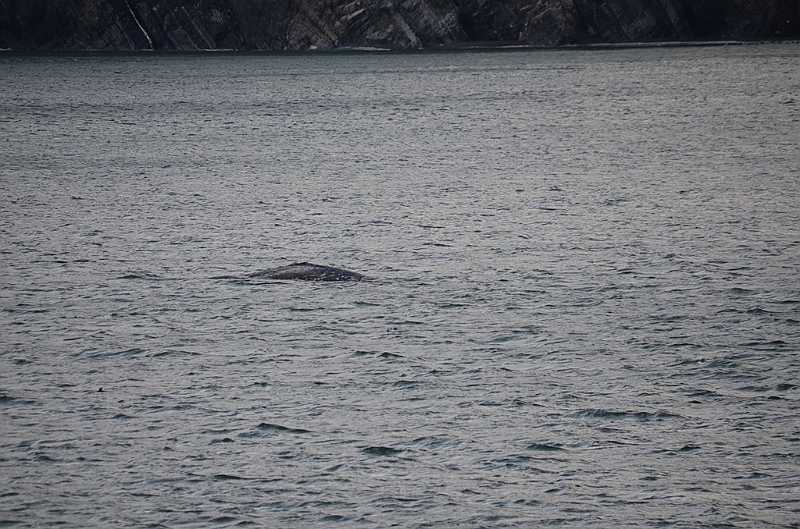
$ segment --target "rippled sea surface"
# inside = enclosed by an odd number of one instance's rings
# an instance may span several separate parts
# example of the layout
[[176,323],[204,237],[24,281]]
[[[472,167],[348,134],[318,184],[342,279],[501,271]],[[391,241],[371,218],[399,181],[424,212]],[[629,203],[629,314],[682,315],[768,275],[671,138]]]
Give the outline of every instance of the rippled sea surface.
[[[412,53],[0,55],[0,525],[26,527],[506,527],[535,526],[800,527],[800,44],[682,48]],[[248,280],[247,274],[300,260],[342,267],[376,278],[359,284]]]

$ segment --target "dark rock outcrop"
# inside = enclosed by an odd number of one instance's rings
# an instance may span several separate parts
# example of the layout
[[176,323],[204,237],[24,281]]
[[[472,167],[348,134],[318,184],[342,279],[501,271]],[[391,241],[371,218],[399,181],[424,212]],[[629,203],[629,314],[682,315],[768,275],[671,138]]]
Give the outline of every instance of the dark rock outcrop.
[[800,39],[800,0],[0,0],[0,48],[15,50],[188,50],[213,49],[266,50],[375,47],[399,49],[456,46],[468,43],[555,46],[572,44],[670,41],[778,39]]

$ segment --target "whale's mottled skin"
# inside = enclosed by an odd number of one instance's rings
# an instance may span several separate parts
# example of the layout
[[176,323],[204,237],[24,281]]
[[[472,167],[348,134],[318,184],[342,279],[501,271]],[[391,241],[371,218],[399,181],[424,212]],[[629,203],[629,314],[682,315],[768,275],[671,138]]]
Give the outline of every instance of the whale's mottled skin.
[[333,267],[302,262],[256,272],[247,276],[251,278],[281,280],[331,281],[361,281],[369,278],[361,274],[347,270]]

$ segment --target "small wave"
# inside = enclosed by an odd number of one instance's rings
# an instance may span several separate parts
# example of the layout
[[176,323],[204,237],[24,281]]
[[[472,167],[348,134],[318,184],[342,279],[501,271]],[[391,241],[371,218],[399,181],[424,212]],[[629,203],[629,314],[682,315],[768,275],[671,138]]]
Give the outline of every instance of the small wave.
[[0,394],[0,405],[23,405],[34,404],[35,401],[24,399],[17,398],[4,394]]
[[757,307],[750,309],[746,310],[747,315],[748,314],[773,314],[773,312],[763,309]]
[[395,456],[401,453],[402,450],[389,447],[379,446],[372,446],[361,449],[364,453],[375,456]]
[[121,351],[101,351],[93,353],[89,355],[92,358],[98,358],[117,357],[115,356],[124,357],[134,357],[146,352],[146,350],[138,348],[132,348]]
[[269,423],[260,423],[257,427],[258,430],[271,431],[269,430],[297,434],[310,433],[310,431],[305,429],[297,428],[292,428],[280,425]]
[[446,446],[457,446],[461,443],[454,439],[444,437],[430,436],[415,438],[410,444],[418,445],[429,448],[440,448]]
[[736,387],[737,391],[751,392],[756,393],[764,393],[769,391],[773,388],[766,386],[755,386],[747,385],[749,386],[744,386],[737,388]]
[[716,398],[720,398],[721,396],[720,394],[712,390],[702,389],[691,389],[686,393],[688,397],[703,397]]
[[498,336],[487,341],[487,343],[494,344],[500,344],[514,341],[520,339],[521,337],[517,335],[511,334],[513,335],[504,335]]
[[596,418],[619,419],[633,419],[641,421],[659,421],[671,418],[678,418],[681,416],[665,412],[644,412],[622,411],[613,411],[601,409],[587,409],[575,413],[572,416],[582,418]]
[[181,350],[163,350],[165,351],[156,352],[149,355],[150,357],[175,356],[197,356],[201,353],[191,351]]
[[338,523],[347,521],[349,519],[343,515],[331,514],[327,514],[318,519],[321,522],[334,522]]
[[767,342],[747,342],[740,345],[743,347],[750,348],[763,351],[772,351],[784,349],[788,345],[786,341],[780,340],[774,340]]
[[690,365],[706,363],[704,362],[708,361],[704,358],[685,358],[687,359],[682,359],[671,365],[673,366]]
[[708,363],[708,368],[736,368],[739,364],[734,360],[727,358],[719,358],[713,360]]
[[211,519],[208,521],[212,524],[231,524],[239,519],[235,517],[223,515],[224,516],[219,516]]
[[552,444],[546,443],[534,443],[525,448],[527,450],[540,451],[560,451],[564,450],[563,445],[556,443]]
[[246,480],[247,478],[242,477],[234,475],[226,474],[217,474],[212,477],[216,480],[222,481],[239,480]]
[[163,279],[156,274],[146,271],[131,271],[126,274],[117,278],[121,280],[158,280]]

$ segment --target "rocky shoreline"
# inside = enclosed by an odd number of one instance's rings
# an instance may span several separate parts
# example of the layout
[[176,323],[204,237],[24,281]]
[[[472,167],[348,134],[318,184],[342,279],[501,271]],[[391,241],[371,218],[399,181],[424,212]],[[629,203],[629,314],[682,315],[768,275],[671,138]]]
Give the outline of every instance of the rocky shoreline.
[[19,51],[174,51],[214,50],[415,49],[513,46],[529,47],[642,45],[789,40],[800,38],[800,0],[351,0],[1,0],[0,5],[0,49]]

